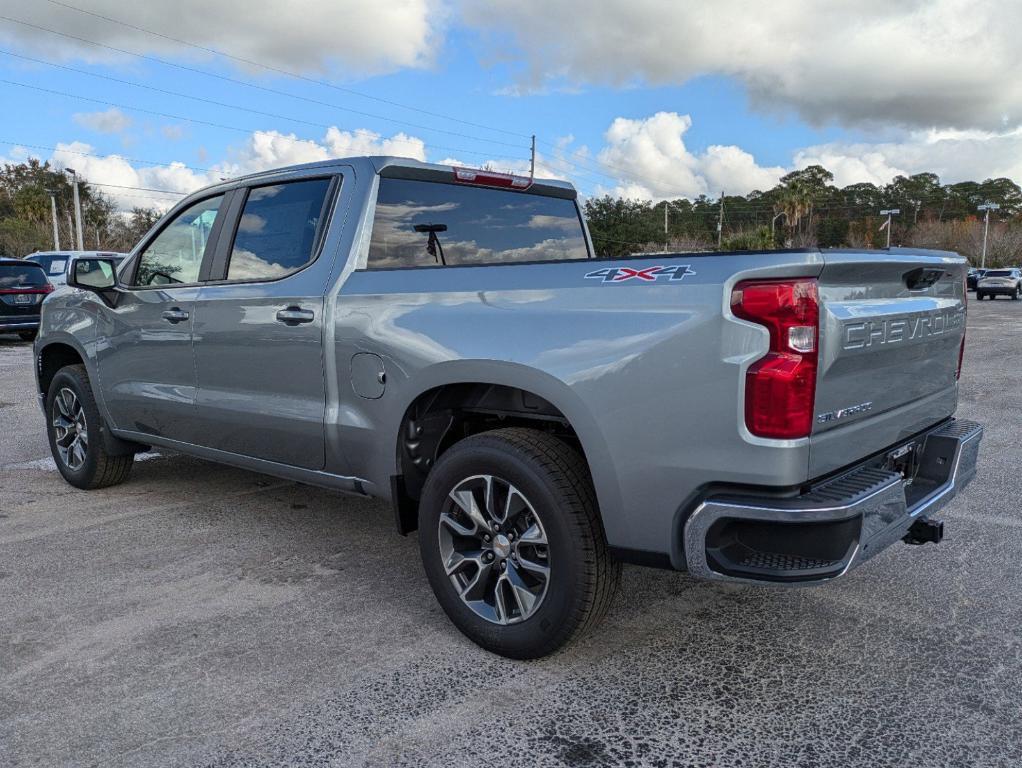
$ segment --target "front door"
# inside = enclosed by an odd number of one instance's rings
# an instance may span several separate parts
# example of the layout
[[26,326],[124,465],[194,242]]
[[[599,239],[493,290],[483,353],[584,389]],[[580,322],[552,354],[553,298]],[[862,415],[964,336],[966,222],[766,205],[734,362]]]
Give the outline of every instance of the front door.
[[221,221],[223,194],[199,201],[177,214],[146,244],[121,276],[124,286],[115,307],[105,307],[98,322],[97,349],[99,372],[109,413],[117,429],[178,440],[188,440],[194,431],[195,367],[192,346],[193,309],[203,263],[212,250]]
[[331,271],[331,258],[318,256],[337,180],[329,176],[258,185],[235,194],[246,196],[239,215],[226,225],[212,265],[211,282],[201,288],[194,304],[194,348],[197,376],[196,412],[204,427],[202,445],[223,451],[309,469],[322,469],[325,463],[324,426],[326,399],[323,352],[324,293]]

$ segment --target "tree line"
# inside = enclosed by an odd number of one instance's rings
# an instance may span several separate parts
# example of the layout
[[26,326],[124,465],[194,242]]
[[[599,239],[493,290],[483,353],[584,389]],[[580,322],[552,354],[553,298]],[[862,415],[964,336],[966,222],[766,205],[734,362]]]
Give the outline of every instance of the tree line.
[[[954,250],[979,263],[983,246],[984,222],[976,207],[989,201],[1000,206],[991,219],[987,241],[987,266],[1018,265],[1022,260],[1022,189],[1007,177],[943,185],[933,172],[896,177],[887,185],[860,183],[839,188],[833,184],[833,174],[821,166],[815,165],[784,175],[773,189],[714,199],[705,196],[657,202],[605,196],[586,199],[583,207],[598,256],[617,256],[650,251],[745,250],[790,247],[884,247],[888,241],[881,210],[898,209],[900,213],[892,218],[891,244]],[[5,164],[0,174],[0,256],[23,256],[34,251],[54,248],[50,192],[56,198],[59,239],[64,250],[75,248],[72,184],[64,170],[34,158],[20,164]],[[95,186],[79,179],[85,249],[128,251],[154,225],[161,213],[149,206],[122,212]]]
[[991,218],[987,249],[987,266],[1017,265],[1022,259],[1022,189],[1007,177],[943,185],[936,174],[926,173],[896,177],[887,185],[860,183],[839,188],[833,184],[833,174],[821,166],[815,165],[784,175],[773,189],[714,199],[703,197],[655,202],[606,196],[588,199],[583,206],[598,256],[616,256],[639,252],[671,250],[743,250],[789,247],[836,247],[885,248],[888,239],[881,210],[898,209],[900,213],[892,217],[891,244],[954,250],[978,262],[981,254],[984,224],[977,207],[989,201],[1000,206]]
[[[24,163],[4,165],[0,173],[0,256],[21,257],[38,250],[53,250],[54,244],[51,192],[56,201],[58,235],[62,249],[71,250],[77,248],[72,184],[68,175],[61,169],[33,158]],[[79,195],[81,203],[84,247],[88,250],[128,251],[159,218],[160,212],[148,207],[135,208],[129,213],[120,213],[110,199],[86,180],[79,178]]]

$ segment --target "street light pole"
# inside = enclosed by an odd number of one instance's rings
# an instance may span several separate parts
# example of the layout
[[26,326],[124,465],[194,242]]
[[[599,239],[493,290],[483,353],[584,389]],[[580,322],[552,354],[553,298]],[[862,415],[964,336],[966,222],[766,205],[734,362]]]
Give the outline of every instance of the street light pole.
[[887,217],[885,224],[881,226],[881,229],[887,228],[887,249],[890,249],[891,245],[892,216],[900,214],[900,209],[880,210],[880,214]]
[[76,171],[71,168],[65,168],[65,171],[71,175],[73,187],[73,196],[75,211],[75,225],[77,240],[77,249],[80,251],[84,250],[84,244],[82,224],[82,216],[79,192],[78,179]]
[[51,203],[52,226],[53,232],[54,250],[59,251],[60,249],[60,241],[57,217],[56,196],[56,190],[48,189],[46,191],[50,197]]
[[787,219],[787,215],[785,211],[781,211],[774,216],[771,223],[771,241],[775,243],[775,227],[777,219],[783,216]]
[[987,243],[989,226],[990,210],[997,210],[1000,208],[999,204],[988,202],[978,206],[977,210],[985,212],[984,234],[983,241],[981,261],[981,268],[985,268],[985,261],[987,250]]

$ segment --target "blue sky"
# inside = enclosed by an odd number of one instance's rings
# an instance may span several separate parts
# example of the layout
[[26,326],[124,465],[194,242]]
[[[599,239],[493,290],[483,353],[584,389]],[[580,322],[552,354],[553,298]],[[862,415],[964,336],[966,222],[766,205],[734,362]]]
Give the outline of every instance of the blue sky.
[[[781,0],[763,11],[737,0],[713,4],[607,0],[597,6],[572,0],[461,3],[453,0],[300,0],[264,5],[228,0],[217,6],[190,0],[165,7],[133,6],[107,0],[0,1],[0,80],[0,94],[6,107],[0,158],[18,161],[29,154],[79,168],[123,206],[167,203],[175,196],[148,191],[160,188],[182,193],[221,176],[338,154],[384,152],[522,170],[527,160],[530,133],[538,136],[541,173],[569,178],[586,194],[612,193],[653,199],[769,188],[783,172],[818,161],[835,172],[838,183],[885,182],[896,174],[935,170],[947,181],[1022,174],[1019,86],[981,76],[986,57],[1000,53],[1007,72],[1021,73],[1009,17],[1022,12],[1010,5],[993,15],[971,0],[907,2],[893,9],[873,0]],[[235,59],[198,50],[195,46],[220,49]],[[111,48],[137,52],[151,60],[114,52]]]

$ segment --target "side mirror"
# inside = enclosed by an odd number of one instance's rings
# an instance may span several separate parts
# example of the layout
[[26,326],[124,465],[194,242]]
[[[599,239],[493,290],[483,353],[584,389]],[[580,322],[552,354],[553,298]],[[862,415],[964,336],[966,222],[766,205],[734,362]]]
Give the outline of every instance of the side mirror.
[[116,263],[113,259],[90,257],[74,259],[67,281],[70,286],[96,292],[112,290],[117,287]]
[[118,283],[116,269],[117,261],[109,258],[89,257],[76,258],[71,266],[67,279],[67,284],[72,287],[78,288],[96,293],[108,306],[115,307],[122,293],[118,289]]

